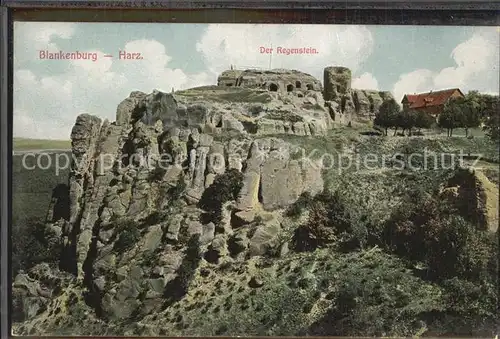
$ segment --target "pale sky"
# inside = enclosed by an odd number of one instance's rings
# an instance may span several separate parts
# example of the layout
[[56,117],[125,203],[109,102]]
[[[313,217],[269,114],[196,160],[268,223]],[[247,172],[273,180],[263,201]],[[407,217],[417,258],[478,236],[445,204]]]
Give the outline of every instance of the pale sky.
[[[470,90],[499,94],[499,27],[406,26],[316,25],[286,25],[142,23],[86,23],[16,22],[14,26],[14,137],[68,139],[76,117],[82,113],[89,113],[115,121],[116,106],[133,91],[138,90],[149,93],[154,89],[170,92],[173,86],[176,90],[197,86],[216,84],[217,75],[232,64],[241,68],[257,67],[268,68],[270,56],[259,52],[259,46],[292,48],[311,47],[318,49],[318,54],[290,55],[272,55],[272,67],[296,69],[315,75],[321,82],[324,66],[348,66],[353,72],[352,88],[390,90],[399,102],[404,94],[457,87],[465,93]],[[71,52],[92,51],[98,53],[98,61],[82,60],[46,60],[39,58],[40,50]],[[142,53],[143,60],[118,60],[118,50]],[[114,58],[105,58],[103,54],[111,54]]]

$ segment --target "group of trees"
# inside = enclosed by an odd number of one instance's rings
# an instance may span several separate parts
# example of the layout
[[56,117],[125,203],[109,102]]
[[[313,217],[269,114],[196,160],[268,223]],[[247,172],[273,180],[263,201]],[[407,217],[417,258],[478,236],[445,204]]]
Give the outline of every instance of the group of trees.
[[499,97],[486,94],[481,94],[476,91],[471,91],[463,98],[455,98],[449,101],[445,104],[443,112],[439,115],[439,126],[448,129],[448,136],[452,136],[453,129],[458,128],[464,128],[467,137],[469,128],[479,127],[482,123],[487,135],[493,139],[499,139]]
[[498,140],[500,136],[499,129],[500,131],[500,121],[499,117],[500,113],[499,106],[499,96],[497,95],[480,94],[479,92],[475,91],[471,91],[466,96],[472,103],[478,112],[479,119],[484,125],[484,129],[489,137],[495,140]]
[[394,99],[386,101],[380,106],[379,112],[376,116],[373,124],[384,129],[386,136],[389,128],[394,128],[394,135],[396,135],[398,129],[402,129],[403,135],[407,130],[409,135],[411,135],[413,129],[430,128],[435,121],[433,117],[425,112],[408,109],[402,109]]
[[439,115],[437,121],[429,114],[423,111],[418,111],[410,109],[402,109],[397,102],[393,99],[384,102],[380,107],[379,112],[375,118],[374,125],[384,128],[386,136],[388,128],[394,128],[394,135],[396,135],[398,129],[403,129],[403,135],[406,130],[410,136],[413,128],[429,128],[436,122],[438,127],[446,129],[448,136],[453,136],[453,129],[464,128],[466,137],[469,135],[469,129],[479,127],[482,123],[486,131],[487,135],[496,140],[499,138],[499,108],[498,104],[499,100],[498,96],[481,94],[476,91],[471,91],[464,97],[452,98],[445,104],[443,110]]
[[447,135],[451,137],[455,128],[464,128],[467,137],[468,135],[469,128],[479,127],[481,122],[480,115],[480,107],[477,102],[469,96],[462,98],[454,98],[448,101],[445,105],[443,111],[439,116],[438,121],[438,126],[447,129]]

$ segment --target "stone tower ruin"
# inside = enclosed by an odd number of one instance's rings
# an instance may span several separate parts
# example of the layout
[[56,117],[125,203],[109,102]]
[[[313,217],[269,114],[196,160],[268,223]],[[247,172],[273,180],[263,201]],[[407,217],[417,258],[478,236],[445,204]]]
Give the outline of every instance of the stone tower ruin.
[[326,67],[324,70],[324,99],[328,101],[339,101],[344,96],[349,94],[351,89],[351,83],[352,77],[350,68],[333,66],[334,67]]

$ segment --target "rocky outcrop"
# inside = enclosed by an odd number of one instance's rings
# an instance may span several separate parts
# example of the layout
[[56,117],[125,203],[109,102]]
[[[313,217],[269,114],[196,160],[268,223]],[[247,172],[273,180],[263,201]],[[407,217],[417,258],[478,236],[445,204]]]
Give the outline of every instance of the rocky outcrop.
[[[69,220],[57,225],[64,247],[66,269],[73,273],[99,313],[111,320],[127,319],[145,309],[150,311],[159,308],[167,285],[177,277],[184,257],[184,245],[194,236],[199,237],[199,246],[209,261],[220,264],[235,254],[259,256],[271,251],[281,230],[281,222],[255,223],[262,213],[282,210],[306,191],[314,194],[324,189],[320,165],[307,159],[293,159],[291,145],[280,137],[267,137],[265,128],[254,134],[246,132],[243,123],[251,121],[250,113],[255,104],[226,107],[217,100],[199,100],[185,94],[169,94],[155,91],[150,94],[134,92],[118,106],[116,122],[103,121],[85,113],[78,117],[71,135],[74,160],[69,181]],[[275,127],[268,134],[286,133],[298,135],[320,135],[330,128],[330,119],[323,107],[321,95],[312,94],[286,104],[277,99],[265,106],[264,118],[258,119],[257,126],[273,123]],[[213,184],[216,177],[234,168],[243,173],[243,186],[237,199],[225,205],[220,225],[205,221],[203,215],[209,211],[200,210],[197,205],[205,190]],[[28,298],[37,298],[24,312],[30,317],[42,311],[48,301],[38,294]],[[252,232],[239,232],[233,236],[233,228],[254,227]],[[225,139],[223,133],[236,132],[232,138]]]
[[62,293],[62,290],[72,279],[71,275],[57,270],[51,267],[47,264],[43,263],[36,266],[28,272],[17,275],[14,279],[12,286],[13,311],[15,315],[14,321],[25,321],[33,318],[47,310],[52,301]]
[[[48,213],[49,228],[55,244],[61,242],[64,248],[61,268],[24,273],[16,277],[15,289],[19,300],[23,300],[22,312],[28,318],[38,317],[42,312],[47,320],[54,314],[49,300],[54,297],[64,299],[67,295],[58,295],[58,289],[75,289],[85,296],[86,305],[102,318],[114,323],[120,323],[164,310],[169,302],[181,300],[190,289],[189,282],[203,273],[198,268],[199,262],[221,268],[271,255],[286,256],[288,243],[281,238],[291,228],[283,218],[283,211],[306,191],[313,195],[323,191],[324,185],[321,161],[298,156],[288,137],[326,136],[339,115],[351,115],[357,111],[375,109],[385,95],[365,91],[353,92],[350,88],[350,71],[334,68],[324,92],[329,101],[325,103],[320,82],[305,73],[284,70],[231,72],[225,73],[219,78],[219,86],[200,87],[173,93],[155,91],[151,93],[133,92],[118,105],[115,122],[104,121],[88,114],[79,115],[71,132],[73,160],[69,181],[69,215],[66,221],[59,221],[55,213]],[[234,197],[232,186],[206,191],[221,184],[219,178],[233,169],[242,177],[241,188]],[[202,197],[213,191],[213,200],[231,197],[228,201],[222,201],[220,210],[202,209]],[[45,293],[42,282],[55,276],[67,277],[66,271],[77,278],[69,283],[66,278],[57,280],[57,287]],[[262,286],[261,282],[253,282],[252,286]]]
[[145,93],[139,92],[140,91],[135,91],[130,94],[128,98],[125,99],[118,105],[116,113],[116,125],[127,125],[131,119],[134,114],[135,110],[138,105],[145,97]]
[[[187,129],[195,129],[206,134],[219,135],[229,132],[251,135],[286,134],[311,135],[324,135],[332,127],[331,120],[322,97],[321,92],[312,90],[298,96],[287,93],[276,93],[272,97],[267,90],[251,90],[245,87],[229,88],[217,86],[199,88],[178,92],[174,94],[155,91],[148,95],[135,92],[128,98],[121,103],[117,112],[117,125],[134,125],[138,120],[146,126],[151,126],[160,122],[165,132],[170,134],[181,133],[176,128]],[[150,142],[143,140],[146,144]]]
[[469,168],[459,170],[449,181],[446,187],[442,188],[441,192],[441,196],[454,204],[464,217],[472,221],[479,226],[480,229],[489,231],[493,233],[497,232],[498,228],[499,208],[499,196],[497,187],[487,178],[481,170]]
[[378,113],[379,109],[383,102],[394,98],[390,92],[369,90],[354,89],[352,97],[355,108],[356,114],[361,117],[371,119]]

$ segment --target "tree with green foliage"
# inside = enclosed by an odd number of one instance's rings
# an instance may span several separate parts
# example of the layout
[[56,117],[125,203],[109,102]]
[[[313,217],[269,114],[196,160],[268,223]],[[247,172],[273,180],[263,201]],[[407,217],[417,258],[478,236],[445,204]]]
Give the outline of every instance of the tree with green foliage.
[[464,98],[453,98],[445,104],[444,109],[439,118],[439,126],[448,129],[448,136],[452,136],[453,129],[458,128],[464,128],[465,130],[466,137],[468,136],[470,128],[474,128],[479,126],[481,122],[481,115],[486,106],[485,102],[472,95],[470,95]]
[[464,98],[459,101],[462,106],[463,118],[463,126],[467,138],[470,127],[471,128],[479,127],[480,123],[481,123],[480,118],[480,110],[483,109],[483,104],[479,103],[479,104],[475,101],[469,97]]
[[[499,140],[499,134],[499,96],[497,95],[483,94],[476,91],[469,91],[465,97],[466,99],[474,109],[477,115],[471,117],[473,128],[483,124],[483,130],[485,130],[487,135],[494,140]],[[478,119],[480,123],[476,123]]]
[[396,133],[397,129],[397,128],[401,128],[404,136],[404,131],[408,131],[408,136],[410,136],[413,128],[416,127],[417,113],[415,110],[409,109],[405,109],[401,111],[400,111],[396,118]]
[[497,108],[496,112],[492,112],[492,114],[486,119],[484,128],[486,132],[486,133],[491,139],[499,141],[500,137],[500,113]]
[[397,116],[400,111],[400,107],[398,103],[394,99],[390,99],[383,102],[380,107],[379,111],[376,115],[374,121],[374,125],[384,128],[385,132],[386,136],[388,128],[395,127],[396,119]]
[[477,109],[480,120],[484,122],[487,118],[491,115],[492,111],[495,111],[495,105],[498,109],[498,105],[499,95],[482,94],[477,91],[471,91],[466,94],[465,99],[470,102],[471,102],[473,106]]
[[443,110],[438,118],[438,126],[447,129],[447,136],[452,137],[454,129],[464,127],[464,98],[453,98],[448,101],[444,106]]
[[431,115],[423,110],[417,110],[415,114],[415,125],[414,127],[420,129],[427,129],[431,128],[431,127],[435,121],[435,118]]
[[311,205],[313,201],[313,197],[309,191],[304,191],[294,203],[290,204],[285,212],[285,215],[293,219],[298,219],[304,210],[304,209],[308,209]]
[[440,115],[439,113],[438,122],[438,126],[447,130],[447,135],[449,138],[452,134],[452,131],[455,127],[453,123],[453,113],[449,110],[447,109],[442,111]]
[[483,124],[483,128],[491,139],[496,140],[500,140],[500,115],[499,96],[485,95],[478,96],[476,97],[473,96],[473,102],[477,102],[476,104],[478,108],[478,115]]

